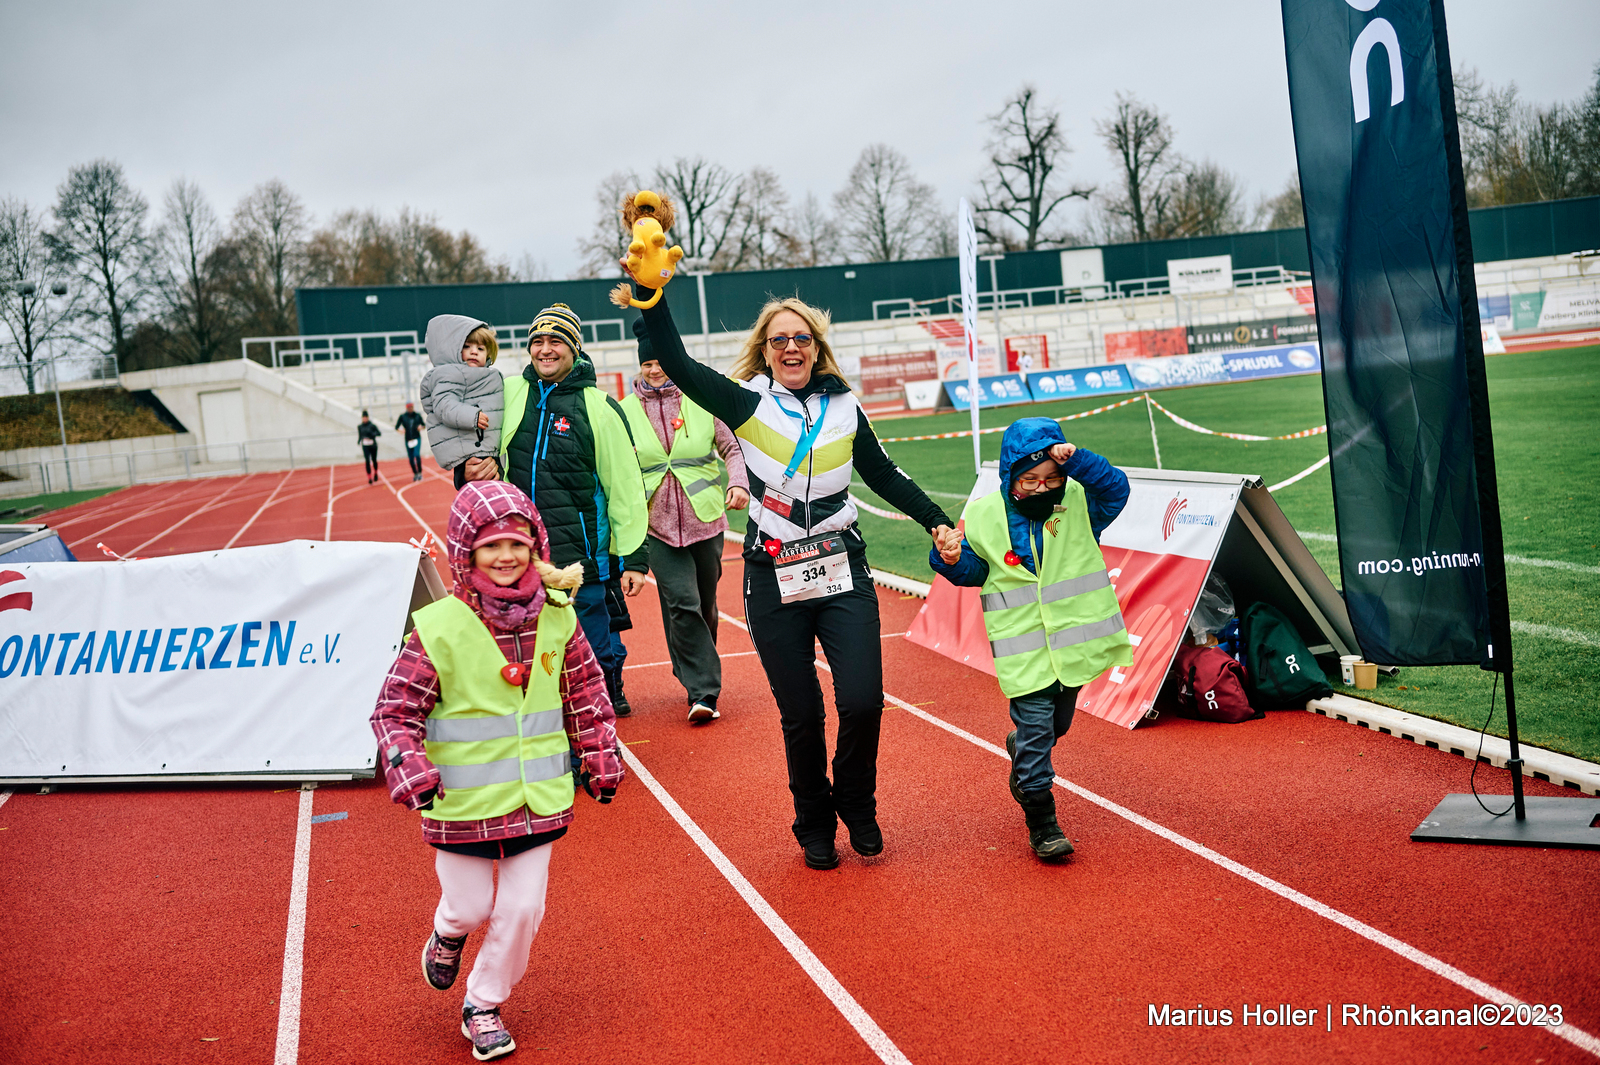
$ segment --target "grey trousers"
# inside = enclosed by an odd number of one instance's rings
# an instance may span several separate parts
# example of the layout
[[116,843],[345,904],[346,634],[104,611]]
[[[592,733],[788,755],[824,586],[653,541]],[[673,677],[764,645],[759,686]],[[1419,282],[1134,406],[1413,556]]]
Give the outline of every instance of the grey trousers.
[[721,688],[721,665],[716,646],[718,624],[717,587],[722,571],[723,535],[717,535],[681,548],[673,547],[653,535],[648,536],[649,564],[656,578],[665,634],[674,675],[685,688],[690,704],[703,698],[714,705]]

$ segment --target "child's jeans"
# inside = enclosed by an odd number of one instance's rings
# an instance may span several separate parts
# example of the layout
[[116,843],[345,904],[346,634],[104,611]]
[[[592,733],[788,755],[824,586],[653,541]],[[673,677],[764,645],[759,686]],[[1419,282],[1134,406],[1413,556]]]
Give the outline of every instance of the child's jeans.
[[538,846],[509,858],[499,859],[499,889],[495,890],[494,869],[497,860],[436,850],[436,872],[443,892],[434,917],[434,929],[444,936],[465,936],[488,920],[489,927],[478,951],[466,983],[467,997],[480,1008],[500,1007],[525,972],[532,942],[544,916],[549,864],[553,843]]
[[1017,729],[1015,763],[1020,791],[1029,792],[1049,789],[1053,785],[1054,772],[1051,761],[1051,751],[1057,740],[1069,730],[1072,721],[1079,687],[1068,688],[1056,683],[1045,689],[1010,700],[1010,716]]

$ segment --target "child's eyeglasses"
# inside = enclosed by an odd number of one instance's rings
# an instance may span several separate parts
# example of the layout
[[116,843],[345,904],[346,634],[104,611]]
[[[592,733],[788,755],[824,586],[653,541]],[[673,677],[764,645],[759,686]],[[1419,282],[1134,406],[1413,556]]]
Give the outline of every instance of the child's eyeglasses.
[[786,349],[791,340],[795,343],[798,348],[803,351],[810,349],[814,339],[811,334],[799,333],[791,337],[779,335],[768,337],[766,342],[773,351],[781,351]]
[[1023,476],[1017,480],[1018,487],[1024,491],[1034,492],[1042,485],[1049,489],[1053,489],[1064,486],[1065,476],[1053,476],[1042,478]]

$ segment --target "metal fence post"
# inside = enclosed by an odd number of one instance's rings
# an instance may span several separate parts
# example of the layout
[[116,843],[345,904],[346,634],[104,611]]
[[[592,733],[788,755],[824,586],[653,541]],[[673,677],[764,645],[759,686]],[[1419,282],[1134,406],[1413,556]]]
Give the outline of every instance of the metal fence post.
[[192,476],[190,460],[190,450],[183,447],[182,452],[184,460],[185,470],[185,479],[190,479]]

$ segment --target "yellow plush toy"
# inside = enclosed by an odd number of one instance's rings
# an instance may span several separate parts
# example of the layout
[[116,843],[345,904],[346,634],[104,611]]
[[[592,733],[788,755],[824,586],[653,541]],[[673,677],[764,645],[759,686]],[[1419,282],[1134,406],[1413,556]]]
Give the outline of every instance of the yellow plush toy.
[[623,218],[633,234],[626,260],[627,269],[640,283],[657,290],[646,303],[633,299],[631,287],[625,281],[612,291],[611,298],[618,307],[651,308],[657,303],[666,284],[673,276],[676,264],[684,257],[680,246],[666,247],[666,231],[671,229],[675,219],[671,201],[649,190],[641,190],[625,200],[622,209]]

